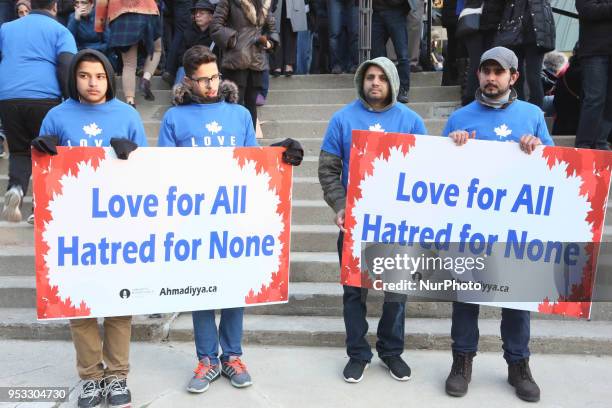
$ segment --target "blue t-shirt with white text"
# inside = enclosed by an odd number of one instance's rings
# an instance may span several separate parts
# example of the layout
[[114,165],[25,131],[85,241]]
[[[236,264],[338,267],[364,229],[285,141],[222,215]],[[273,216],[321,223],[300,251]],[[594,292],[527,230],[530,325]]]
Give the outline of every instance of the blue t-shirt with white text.
[[546,124],[543,113],[539,107],[525,101],[515,100],[507,107],[498,109],[492,108],[475,101],[456,111],[450,116],[443,131],[443,136],[448,136],[452,131],[464,130],[471,134],[472,131],[476,131],[476,139],[482,140],[519,142],[522,135],[532,135],[538,137],[544,145],[554,145]]
[[74,38],[67,28],[48,15],[38,12],[33,12],[29,15],[4,24],[0,28],[0,51],[1,55],[0,68],[0,100],[17,99],[55,99],[61,97],[61,91],[56,72],[57,58],[61,53],[69,53],[76,54],[77,50]]
[[105,147],[110,145],[110,138],[126,138],[142,147],[147,145],[146,134],[138,112],[134,108],[114,98],[107,102],[94,105],[81,103],[73,99],[69,99],[49,111],[43,120],[39,135],[51,135],[59,137],[59,146],[74,146]]
[[422,118],[409,108],[400,103],[396,103],[388,110],[380,112],[367,109],[360,100],[355,100],[335,113],[330,120],[321,149],[326,152],[340,157],[343,163],[342,176],[342,183],[346,190],[348,182],[350,152],[352,137],[352,130],[367,130],[385,132],[394,132],[414,134],[428,134]]
[[158,147],[231,147],[258,146],[251,116],[248,110],[240,105],[221,101],[216,103],[204,104],[193,104],[176,106],[169,109],[164,115],[159,132]]

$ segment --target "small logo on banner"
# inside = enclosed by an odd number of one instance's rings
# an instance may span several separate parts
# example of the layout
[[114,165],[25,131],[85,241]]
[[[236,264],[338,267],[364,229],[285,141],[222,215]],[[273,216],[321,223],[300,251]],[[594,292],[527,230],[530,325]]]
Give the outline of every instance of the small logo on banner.
[[119,295],[122,299],[126,299],[130,297],[131,293],[130,290],[126,289],[122,289],[119,293]]

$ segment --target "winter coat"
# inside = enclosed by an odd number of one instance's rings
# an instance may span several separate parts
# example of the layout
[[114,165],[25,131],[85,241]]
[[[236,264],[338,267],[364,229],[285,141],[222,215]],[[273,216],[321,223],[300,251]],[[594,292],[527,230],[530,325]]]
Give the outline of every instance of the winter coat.
[[518,47],[535,43],[539,50],[543,52],[551,51],[555,49],[555,40],[556,34],[554,21],[552,11],[549,0],[511,0],[506,3],[506,7],[499,26],[495,44],[510,47]]
[[479,8],[482,4],[483,9],[480,21],[480,30],[492,30],[497,28],[501,20],[505,5],[505,0],[466,0],[464,3],[464,8]]
[[108,40],[110,32],[108,26],[103,33],[97,33],[94,29],[94,21],[93,10],[92,13],[85,17],[81,17],[79,21],[76,20],[74,13],[70,14],[68,21],[67,27],[74,37],[79,50],[86,48],[94,49],[103,53],[107,53]]
[[95,7],[95,28],[96,32],[103,32],[105,25],[111,22],[121,15],[128,13],[133,13],[151,15],[159,15],[159,11],[155,0],[97,0]]
[[216,44],[220,45],[223,55],[222,68],[232,70],[245,70],[262,71],[269,69],[268,58],[264,49],[257,41],[261,35],[266,35],[268,39],[274,46],[281,42],[275,27],[275,20],[270,10],[270,0],[262,0],[262,9],[260,14],[256,14],[256,8],[252,0],[219,0],[210,27],[211,35]]
[[308,29],[307,22],[307,18],[306,5],[304,0],[279,0],[279,4],[273,12],[275,20],[276,31],[280,33],[281,15],[282,10],[280,2],[283,1],[286,8],[286,16],[291,22],[292,32],[304,31]]
[[[203,31],[193,22],[192,25],[185,30],[183,34],[183,38],[177,51],[179,64],[182,65],[182,59],[186,50],[196,45],[203,45],[211,48],[214,42],[210,34],[210,27]],[[215,44],[212,48],[213,53],[217,56],[218,61],[220,61],[219,47]]]
[[612,0],[576,0],[576,6],[579,16],[579,44],[578,55],[582,57],[602,55],[612,55]]

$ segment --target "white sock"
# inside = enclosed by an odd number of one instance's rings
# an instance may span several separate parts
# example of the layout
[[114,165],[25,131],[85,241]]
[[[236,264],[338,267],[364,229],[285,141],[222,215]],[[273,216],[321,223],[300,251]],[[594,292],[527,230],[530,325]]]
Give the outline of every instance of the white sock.
[[152,76],[152,74],[148,72],[144,72],[143,75],[143,79],[148,80],[150,80]]

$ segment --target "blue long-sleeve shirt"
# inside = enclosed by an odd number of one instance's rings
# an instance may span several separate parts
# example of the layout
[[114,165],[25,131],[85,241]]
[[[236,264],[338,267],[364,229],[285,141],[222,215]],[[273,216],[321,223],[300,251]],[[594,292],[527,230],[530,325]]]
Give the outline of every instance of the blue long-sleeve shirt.
[[76,21],[74,13],[70,14],[67,26],[68,30],[72,33],[74,37],[79,50],[86,48],[94,49],[104,53],[106,53],[108,46],[108,41],[110,32],[108,26],[105,29],[104,33],[97,33],[94,28],[94,24],[93,11],[88,17],[81,17],[80,21]]

